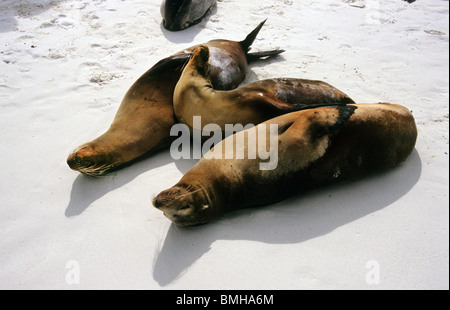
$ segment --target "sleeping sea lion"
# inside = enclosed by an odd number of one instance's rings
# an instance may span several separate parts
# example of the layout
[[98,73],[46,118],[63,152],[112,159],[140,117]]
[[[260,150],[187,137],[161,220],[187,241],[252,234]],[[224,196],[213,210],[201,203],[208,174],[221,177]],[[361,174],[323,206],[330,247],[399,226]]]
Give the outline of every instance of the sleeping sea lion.
[[[194,46],[162,60],[140,77],[130,88],[124,98],[108,131],[92,141],[82,145],[69,155],[67,162],[71,169],[75,170],[87,175],[100,176],[134,162],[156,151],[169,146],[173,139],[170,135],[171,127],[178,122],[174,117],[173,104],[173,92],[182,71],[182,67],[191,56],[196,46]],[[242,42],[223,40],[213,40],[205,43],[211,49],[210,63],[211,81],[215,88],[224,90],[235,88],[242,82],[248,69],[248,62],[265,57],[275,56],[283,52],[283,50],[274,50],[265,52],[249,53],[250,48],[265,21],[259,24]]]
[[206,45],[200,45],[195,49],[192,57],[186,66],[175,88],[174,95],[174,109],[177,119],[191,128],[198,129],[194,127],[193,120],[194,116],[201,116],[202,123],[219,125],[225,131],[225,124],[258,124],[280,115],[299,110],[329,105],[355,103],[352,99],[341,91],[326,82],[301,79],[283,78],[262,80],[227,91],[215,89],[211,77],[211,67],[214,62],[210,58],[210,48]]
[[[224,140],[212,149],[171,188],[162,192],[153,201],[153,205],[164,213],[166,217],[179,226],[195,225],[209,222],[234,209],[271,204],[282,200],[298,192],[335,182],[363,176],[372,172],[390,168],[406,160],[414,149],[417,137],[417,130],[414,118],[409,110],[403,106],[385,103],[365,104],[318,108],[294,112],[272,119],[246,131],[242,131]],[[258,156],[264,148],[257,147],[249,141],[260,141],[261,136],[267,141],[277,140],[277,165],[268,170],[261,170],[262,159],[236,159],[238,153],[249,154],[251,149],[256,147]],[[215,149],[219,149],[223,157],[215,158]],[[231,149],[226,147],[227,143],[233,145]],[[268,129],[275,124],[276,130]],[[257,134],[259,139],[250,139]]]

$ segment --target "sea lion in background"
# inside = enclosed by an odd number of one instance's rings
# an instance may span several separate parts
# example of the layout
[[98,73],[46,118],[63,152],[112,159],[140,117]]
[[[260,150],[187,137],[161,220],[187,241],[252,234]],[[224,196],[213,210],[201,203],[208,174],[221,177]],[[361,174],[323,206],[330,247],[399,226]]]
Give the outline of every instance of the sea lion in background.
[[[140,77],[127,92],[108,131],[96,139],[81,146],[69,155],[67,162],[71,169],[75,170],[87,175],[100,176],[129,164],[156,151],[169,146],[173,139],[170,135],[171,127],[178,122],[174,117],[173,104],[173,91],[181,75],[182,67],[191,56],[196,46],[194,46],[162,60]],[[265,21],[257,27],[241,42],[225,40],[213,40],[205,43],[211,50],[211,63],[210,68],[212,84],[217,89],[231,89],[236,87],[242,82],[248,69],[248,62],[264,57],[275,56],[283,52],[283,50],[277,50],[255,53],[248,53],[252,44],[263,25]]]
[[209,12],[213,6],[216,2],[216,0],[163,0],[161,7],[161,14],[163,18],[163,25],[167,30],[174,31],[179,31],[187,28],[200,22]]
[[300,79],[271,79],[258,81],[232,90],[226,91],[215,89],[211,76],[211,67],[215,64],[211,57],[210,48],[206,45],[201,45],[196,48],[192,57],[186,66],[175,88],[174,95],[174,111],[178,120],[193,129],[193,116],[201,116],[203,124],[218,124],[224,132],[226,124],[258,124],[277,116],[299,110],[328,105],[355,103],[352,99],[336,88],[325,82]]
[[[414,118],[409,110],[403,106],[385,103],[315,108],[291,113],[270,120],[255,127],[253,134],[260,126],[267,126],[262,132],[268,142],[270,134],[268,127],[272,124],[278,124],[278,131],[274,133],[278,139],[278,166],[272,170],[260,170],[261,160],[249,159],[206,159],[208,153],[171,188],[159,194],[153,201],[153,205],[161,211],[176,224],[181,226],[202,224],[210,221],[233,209],[270,204],[280,201],[300,191],[331,183],[365,175],[395,166],[406,160],[413,150],[417,139],[417,130]],[[227,142],[234,144],[233,155],[240,151],[248,151],[252,128],[229,137],[217,145],[210,152],[217,148],[222,149],[224,158],[229,150],[225,148]],[[235,143],[243,138],[244,143]]]

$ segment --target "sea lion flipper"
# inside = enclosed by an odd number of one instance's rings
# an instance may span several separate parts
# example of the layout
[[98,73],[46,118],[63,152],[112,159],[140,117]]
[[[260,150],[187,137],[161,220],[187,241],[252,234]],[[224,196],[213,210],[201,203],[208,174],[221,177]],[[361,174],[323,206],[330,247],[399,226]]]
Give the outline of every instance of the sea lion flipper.
[[328,106],[340,106],[355,103],[348,95],[326,82],[320,81],[297,79],[273,79],[272,82],[275,85],[274,90],[274,97],[278,99],[282,104],[288,111],[296,111],[316,108]]
[[152,67],[147,73],[150,76],[155,76],[168,71],[171,71],[179,69],[189,60],[192,55],[192,52],[185,51],[185,52],[175,54],[171,56],[165,58],[161,60]]
[[257,26],[244,40],[240,42],[241,45],[244,51],[247,52],[250,50],[250,47],[253,43],[261,29],[267,20],[268,19],[266,19]]
[[346,106],[340,106],[336,108],[339,112],[339,114],[338,118],[335,123],[335,124],[328,128],[328,131],[331,132],[341,128],[349,119],[355,112],[358,106],[354,105],[348,105]]
[[[342,102],[328,103],[320,102],[316,102],[304,103],[303,100],[283,100],[274,96],[265,96],[261,101],[261,98],[257,98],[256,101],[260,109],[267,110],[277,110],[278,112],[283,114],[303,110],[314,109],[316,108],[338,106],[344,106],[348,103]],[[260,93],[257,95],[261,97]]]
[[271,50],[269,51],[256,52],[252,53],[248,53],[250,50],[253,43],[267,19],[262,22],[247,36],[245,40],[241,41],[240,43],[243,49],[247,54],[247,59],[249,62],[268,57],[274,57],[286,51],[282,49]]
[[354,114],[357,107],[356,105],[348,105],[344,106],[328,107],[317,109],[311,110],[306,114],[307,122],[301,121],[308,128],[305,130],[308,130],[310,139],[316,139],[322,137],[326,135],[332,134],[341,128],[350,118]]
[[[293,112],[299,110],[299,108],[295,105],[293,105],[288,102],[281,100],[276,97],[270,96],[265,96],[262,100],[259,98],[257,98],[261,100],[257,100],[259,107],[263,109],[264,110],[268,109],[269,110],[274,110],[272,109],[278,110],[284,114],[284,113]],[[261,96],[262,92],[261,94],[258,94],[258,96]]]
[[285,50],[281,49],[275,49],[277,50],[264,51],[260,52],[248,53],[247,55],[247,59],[249,62],[257,60],[262,58],[266,58],[278,56],[280,54],[285,52]]
[[[295,165],[298,167],[306,167],[321,158],[326,152],[330,144],[330,137],[339,133],[339,129],[343,127],[354,113],[357,108],[354,104],[353,106],[348,106],[328,107],[296,112],[284,115],[280,119],[287,119],[282,124],[281,129],[278,133],[283,145],[291,145],[295,148],[299,149],[303,153],[309,155],[296,157],[296,161]],[[293,124],[290,115],[296,115]]]
[[[296,104],[298,103],[286,103],[284,104],[285,108],[294,111],[313,109],[324,107],[338,107],[345,106],[348,104],[345,102],[325,103],[318,102],[316,103],[310,103],[306,104],[302,103]],[[353,102],[348,102],[351,103]]]

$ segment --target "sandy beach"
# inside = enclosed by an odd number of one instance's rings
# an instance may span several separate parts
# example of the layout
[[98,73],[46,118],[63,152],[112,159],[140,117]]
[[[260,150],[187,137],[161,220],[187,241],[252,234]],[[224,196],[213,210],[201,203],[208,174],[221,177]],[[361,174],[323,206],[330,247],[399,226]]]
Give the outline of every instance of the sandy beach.
[[[0,289],[170,289],[220,290],[233,289],[356,289],[360,290],[405,289],[449,289],[449,2],[441,0],[407,2],[399,0],[263,0],[257,1],[219,0],[209,16],[199,24],[180,32],[169,32],[161,26],[160,0],[1,0],[0,7],[0,140],[2,147],[0,165]],[[173,160],[167,150],[101,178],[88,177],[71,170],[66,163],[67,156],[73,149],[105,132],[111,123],[123,97],[134,81],[161,59],[190,46],[217,38],[241,40],[267,17],[266,23],[253,45],[253,51],[281,48],[287,51],[280,57],[251,64],[245,83],[267,78],[289,77],[322,80],[339,88],[359,103],[391,102],[409,107],[415,117],[419,134],[415,150],[405,163],[389,171],[312,191],[269,206],[235,212],[207,225],[188,228],[177,227],[152,206],[151,201],[158,193],[172,186],[195,164],[195,160]]]

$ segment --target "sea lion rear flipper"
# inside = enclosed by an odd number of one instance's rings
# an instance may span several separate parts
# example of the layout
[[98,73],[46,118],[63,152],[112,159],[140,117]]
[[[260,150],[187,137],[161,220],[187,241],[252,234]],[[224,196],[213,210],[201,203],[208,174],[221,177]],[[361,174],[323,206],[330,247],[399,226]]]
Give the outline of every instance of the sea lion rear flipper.
[[357,108],[357,105],[349,105],[345,106],[340,106],[324,108],[310,110],[306,115],[307,119],[306,125],[309,132],[310,139],[314,139],[322,137],[326,135],[331,134],[340,129],[349,119],[354,113]]
[[186,63],[189,60],[193,53],[191,52],[186,51],[184,52],[175,54],[161,60],[152,67],[152,68],[147,71],[146,75],[151,76],[155,76],[169,71],[173,71],[179,69],[181,69]]
[[286,51],[282,49],[278,49],[276,50],[264,51],[260,52],[248,53],[247,55],[247,59],[249,62],[257,60],[263,58],[273,57],[277,56],[282,53]]
[[262,22],[247,36],[245,40],[241,41],[240,43],[243,49],[247,54],[247,58],[248,62],[260,59],[266,57],[274,57],[286,51],[281,49],[266,51],[252,53],[248,53],[250,50],[253,43],[261,29],[267,20],[267,19]]
[[268,19],[266,19],[257,26],[244,40],[240,42],[241,45],[244,51],[247,52],[250,50],[250,47],[253,43],[261,29],[267,20]]

